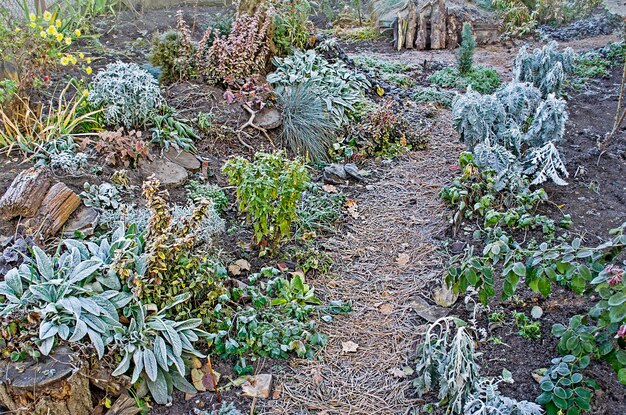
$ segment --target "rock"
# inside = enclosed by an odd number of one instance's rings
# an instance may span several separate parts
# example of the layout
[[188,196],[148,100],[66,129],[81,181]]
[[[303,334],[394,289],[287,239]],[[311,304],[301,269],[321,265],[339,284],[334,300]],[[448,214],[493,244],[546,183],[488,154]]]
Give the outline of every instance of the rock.
[[79,232],[86,236],[92,235],[97,225],[100,214],[97,210],[91,207],[84,207],[75,212],[67,223],[64,229],[63,236],[72,238],[76,232]]
[[464,251],[463,250],[465,246],[465,242],[461,241],[455,241],[450,247],[450,252],[455,255],[459,254]]
[[33,217],[37,212],[41,204],[51,185],[51,173],[49,169],[34,167],[23,171],[17,175],[5,193],[0,200],[0,219],[7,220],[20,216],[26,218]]
[[255,117],[254,122],[255,125],[264,129],[269,130],[277,128],[281,125],[283,121],[281,113],[275,108],[266,107],[258,112]]
[[172,147],[163,155],[166,159],[186,169],[192,171],[198,171],[201,167],[201,163],[195,155],[186,151],[179,151]]
[[352,164],[347,164],[343,167],[345,172],[349,177],[359,181],[363,181],[364,179],[359,172],[359,171],[356,165],[351,163]]
[[140,164],[140,173],[146,177],[153,175],[157,178],[162,185],[168,187],[174,187],[182,185],[188,180],[188,171],[183,167],[164,158],[163,158],[152,161],[142,161]]
[[269,398],[271,389],[272,381],[272,374],[260,374],[253,376],[249,376],[244,384],[242,384],[242,391],[244,396],[255,398],[256,397],[265,399]]
[[53,236],[58,232],[67,221],[72,214],[81,204],[80,197],[70,189],[63,183],[58,183],[51,187],[41,204],[41,206],[35,218],[29,219],[26,225],[32,229],[37,229],[45,238]]
[[344,184],[347,179],[347,174],[344,165],[338,164],[331,164],[324,169],[323,178],[324,182],[328,184],[339,185]]
[[410,305],[416,312],[420,317],[426,320],[431,323],[439,319],[448,315],[449,311],[447,309],[433,305],[428,304],[426,301],[418,297],[416,301],[413,301]]

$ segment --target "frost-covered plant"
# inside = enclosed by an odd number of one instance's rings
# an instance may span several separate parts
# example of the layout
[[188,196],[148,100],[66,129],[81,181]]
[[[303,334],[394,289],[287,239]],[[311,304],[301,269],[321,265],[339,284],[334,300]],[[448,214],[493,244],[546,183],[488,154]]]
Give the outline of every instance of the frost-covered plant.
[[11,269],[0,284],[0,293],[6,300],[0,304],[0,316],[9,316],[13,313],[26,312],[37,313],[39,320],[39,330],[35,342],[43,355],[49,354],[55,343],[56,338],[71,342],[78,342],[87,336],[101,359],[105,352],[105,345],[111,342],[111,332],[113,328],[120,325],[117,310],[128,303],[130,296],[115,290],[103,291],[96,291],[93,284],[101,276],[99,272],[103,264],[99,257],[83,260],[78,248],[74,247],[61,255],[50,256],[34,245],[33,250],[34,258],[28,260],[18,268]]
[[199,318],[180,321],[174,321],[167,319],[165,314],[168,309],[189,300],[188,293],[175,297],[172,303],[154,314],[148,312],[145,305],[137,301],[128,308],[130,321],[128,326],[119,325],[115,329],[114,342],[121,352],[122,360],[111,375],[116,376],[123,375],[132,368],[131,384],[141,379],[145,383],[156,403],[164,405],[171,402],[174,388],[187,393],[196,393],[196,389],[184,378],[187,371],[185,361],[194,356],[202,358],[204,356],[194,348],[192,343],[208,334],[198,328],[202,322]]
[[558,45],[556,42],[552,42],[540,49],[536,48],[532,54],[528,53],[526,46],[521,48],[514,62],[514,79],[519,82],[530,82],[539,89],[545,98],[550,94],[559,94],[564,84],[565,74],[572,72],[575,54],[572,49],[568,48],[561,52],[557,49]]
[[199,71],[203,73],[216,82],[220,82],[232,85],[246,80],[254,75],[263,73],[270,57],[270,34],[274,11],[273,7],[269,6],[264,10],[257,10],[255,16],[244,14],[239,15],[233,22],[230,33],[226,36],[216,36],[210,47],[205,48],[211,33],[207,32],[197,47],[197,59]]
[[541,415],[543,412],[540,406],[534,403],[526,401],[519,401],[502,395],[498,389],[498,383],[509,380],[502,378],[490,379],[482,378],[476,385],[476,389],[469,397],[464,407],[464,415]]
[[328,152],[336,137],[336,128],[334,123],[330,120],[325,111],[325,107],[314,85],[305,83],[297,85],[281,87],[276,90],[278,105],[282,108],[283,116],[283,125],[281,138],[286,145],[296,154],[310,159],[314,161],[322,161],[328,159]]
[[24,236],[17,234],[13,236],[5,238],[0,237],[0,279],[4,279],[4,276],[10,269],[18,267],[23,262],[25,257],[29,255],[29,249],[36,244],[34,240],[31,236]]
[[36,165],[46,165],[55,170],[59,170],[65,173],[71,174],[75,174],[80,170],[88,166],[88,161],[89,157],[85,152],[81,151],[79,145],[75,143],[71,136],[64,136],[41,145],[35,155],[35,158],[38,159]]
[[120,194],[117,188],[110,183],[103,183],[99,185],[92,185],[85,181],[84,186],[84,191],[79,194],[85,206],[98,208],[108,210],[114,210],[118,208],[120,203]]
[[184,186],[187,193],[187,197],[194,203],[199,203],[203,199],[212,200],[215,211],[219,214],[225,209],[228,204],[228,200],[224,192],[220,186],[216,184],[211,184],[192,179]]
[[445,402],[449,412],[461,414],[479,379],[479,367],[475,360],[476,354],[474,347],[474,342],[465,323],[455,318],[445,317],[434,322],[427,330],[423,344],[419,347],[416,371],[417,377],[414,382],[420,397],[434,389],[438,389],[438,398],[441,402]]
[[148,72],[136,64],[129,64],[118,61],[107,66],[96,74],[90,87],[88,100],[91,105],[104,109],[103,114],[106,124],[117,127],[125,127],[129,129],[136,127],[142,127],[146,125],[155,111],[165,103],[160,91],[158,81]]
[[217,410],[213,411],[201,410],[195,407],[190,415],[245,415],[241,411],[237,409],[233,403],[225,403]]
[[325,104],[331,118],[338,127],[348,122],[348,113],[355,110],[355,106],[363,101],[363,92],[370,87],[370,83],[363,74],[349,68],[344,64],[340,62],[331,63],[318,54],[313,49],[303,52],[296,50],[293,55],[283,58],[275,58],[273,62],[277,70],[269,75],[267,79],[274,87],[294,86],[302,84],[307,84],[315,88],[315,92]]
[[510,183],[520,183],[520,174],[530,177],[531,184],[540,184],[550,179],[558,185],[567,185],[563,178],[569,176],[556,146],[562,140],[566,121],[568,117],[565,102],[550,93],[545,100],[539,100],[539,91],[529,84],[511,83],[493,95],[481,95],[469,89],[466,94],[458,96],[453,103],[454,126],[461,134],[461,139],[473,153],[476,163],[481,169],[494,170],[498,175],[497,189],[501,190]]

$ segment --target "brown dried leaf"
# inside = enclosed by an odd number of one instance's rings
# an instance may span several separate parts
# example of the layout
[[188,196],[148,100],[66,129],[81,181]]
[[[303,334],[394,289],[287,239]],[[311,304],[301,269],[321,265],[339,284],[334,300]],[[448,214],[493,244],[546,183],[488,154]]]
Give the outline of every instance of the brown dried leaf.
[[359,346],[358,344],[352,341],[348,341],[346,342],[342,342],[342,351],[345,353],[352,353],[356,352]]

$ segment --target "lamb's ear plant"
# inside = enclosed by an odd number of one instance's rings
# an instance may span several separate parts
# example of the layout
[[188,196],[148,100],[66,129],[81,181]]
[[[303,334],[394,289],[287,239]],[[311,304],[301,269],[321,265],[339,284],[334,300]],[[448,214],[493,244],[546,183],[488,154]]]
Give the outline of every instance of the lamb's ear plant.
[[126,307],[124,315],[131,320],[127,327],[121,325],[115,328],[114,342],[121,352],[122,359],[111,375],[117,376],[124,374],[132,369],[131,383],[135,383],[140,380],[145,383],[156,403],[161,404],[167,404],[171,402],[174,388],[187,393],[196,393],[196,389],[185,379],[187,372],[186,362],[191,356],[205,357],[193,347],[192,343],[208,334],[199,328],[202,323],[202,319],[192,319],[181,321],[168,320],[165,315],[168,309],[189,300],[190,295],[184,294],[176,297],[171,304],[154,314],[149,314],[145,306],[138,301]]
[[103,183],[99,185],[93,185],[86,182],[84,184],[84,191],[79,194],[85,206],[98,208],[101,209],[118,209],[120,202],[120,194],[117,188],[110,183]]

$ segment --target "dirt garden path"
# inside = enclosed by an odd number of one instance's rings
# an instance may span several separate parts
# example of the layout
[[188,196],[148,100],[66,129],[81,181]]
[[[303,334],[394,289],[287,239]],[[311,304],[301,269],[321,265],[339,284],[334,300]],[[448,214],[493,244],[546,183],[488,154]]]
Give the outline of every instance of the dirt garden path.
[[[326,299],[350,301],[354,311],[322,326],[320,331],[329,335],[328,345],[312,360],[295,360],[275,384],[282,394],[278,400],[270,401],[266,414],[306,414],[310,411],[324,415],[339,414],[406,414],[419,403],[411,384],[411,376],[399,377],[393,373],[412,363],[414,353],[426,321],[418,317],[411,304],[419,297],[428,299],[432,288],[442,276],[443,260],[438,254],[436,238],[445,230],[445,212],[438,194],[441,187],[449,181],[460,150],[455,132],[451,129],[449,111],[441,110],[432,126],[429,149],[409,154],[396,162],[356,197],[358,216],[349,228],[329,241],[329,246],[335,254],[335,277],[312,282]],[[358,345],[355,352],[344,352],[345,347]]]

